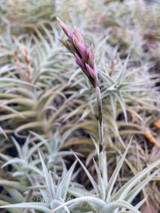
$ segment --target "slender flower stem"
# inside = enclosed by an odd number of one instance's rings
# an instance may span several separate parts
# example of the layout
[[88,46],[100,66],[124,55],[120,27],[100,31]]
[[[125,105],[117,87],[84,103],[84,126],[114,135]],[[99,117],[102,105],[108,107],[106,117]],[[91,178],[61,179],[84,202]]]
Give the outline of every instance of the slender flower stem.
[[100,87],[98,86],[95,88],[96,92],[97,101],[98,109],[98,119],[99,123],[98,121],[99,138],[99,147],[97,155],[98,153],[98,161],[100,172],[103,178],[104,172],[103,170],[105,165],[104,164],[104,160],[106,157],[105,147],[104,143],[103,134],[103,125],[102,108],[102,100],[101,96]]
[[104,146],[103,141],[103,125],[102,110],[102,101],[101,94],[99,86],[98,86],[95,88],[96,92],[97,102],[98,108],[98,112],[99,126],[98,124],[99,130],[99,134],[100,138],[99,145],[99,151],[101,152],[104,147],[102,146]]

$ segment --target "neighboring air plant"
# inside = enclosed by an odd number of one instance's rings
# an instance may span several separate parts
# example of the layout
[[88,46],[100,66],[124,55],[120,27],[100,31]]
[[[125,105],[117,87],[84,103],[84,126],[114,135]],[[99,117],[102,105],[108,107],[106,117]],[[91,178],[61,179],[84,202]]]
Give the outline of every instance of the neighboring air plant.
[[84,41],[83,37],[80,31],[77,27],[74,27],[74,33],[72,33],[68,27],[57,17],[57,20],[60,26],[64,32],[67,36],[68,37],[68,41],[65,41],[61,39],[59,39],[62,44],[75,56],[75,61],[81,69],[85,74],[96,91],[97,100],[98,108],[99,128],[100,140],[99,147],[100,149],[99,150],[101,151],[103,147],[103,129],[102,110],[102,102],[99,84],[98,77],[95,64],[94,61],[94,54],[93,45],[91,45],[91,50],[88,52],[86,47]]

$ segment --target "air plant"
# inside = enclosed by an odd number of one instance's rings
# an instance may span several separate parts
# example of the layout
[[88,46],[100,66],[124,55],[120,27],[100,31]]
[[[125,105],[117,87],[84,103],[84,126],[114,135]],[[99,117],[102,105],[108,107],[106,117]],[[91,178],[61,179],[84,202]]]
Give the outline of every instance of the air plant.
[[103,129],[102,110],[102,102],[100,88],[98,77],[98,72],[97,74],[96,66],[94,60],[94,52],[93,45],[92,43],[90,51],[87,51],[87,49],[85,45],[83,37],[80,31],[77,27],[74,27],[74,33],[72,33],[70,29],[57,17],[57,20],[60,26],[64,32],[67,36],[68,37],[68,41],[65,41],[61,39],[59,39],[62,44],[74,55],[75,59],[75,61],[77,64],[88,78],[91,84],[95,89],[96,93],[98,108],[99,129],[100,137],[99,147],[101,152],[104,147],[103,140]]
[[[148,72],[151,67],[155,68],[159,55],[154,46],[159,44],[158,30],[159,22],[157,13],[160,8],[157,4],[148,19],[148,7],[141,7],[136,3],[124,1],[124,3],[106,0],[100,2],[94,1],[60,1],[55,0],[55,13],[76,25],[81,20],[80,29],[85,28],[88,40],[92,40],[94,44],[94,51],[92,44],[89,52],[86,47],[80,31],[75,27],[73,34],[62,21],[58,19],[59,24],[68,37],[68,41],[59,40],[74,56],[76,61],[75,65],[69,55],[60,53],[62,49],[59,45],[58,37],[62,38],[52,25],[55,20],[55,14],[48,0],[37,5],[36,1],[23,1],[19,3],[17,0],[11,5],[8,1],[0,0],[2,13],[1,22],[1,31],[5,30],[4,26],[8,23],[11,28],[12,36],[7,32],[0,37],[0,54],[2,58],[0,65],[0,77],[1,85],[0,89],[1,103],[0,134],[8,138],[13,132],[18,136],[26,136],[30,130],[34,130],[36,141],[27,149],[27,143],[21,147],[15,159],[7,155],[7,145],[1,141],[0,158],[6,161],[2,171],[6,172],[8,165],[12,166],[12,180],[5,180],[5,176],[1,175],[0,185],[4,187],[4,191],[0,198],[0,205],[10,205],[3,208],[12,213],[41,212],[82,212],[110,212],[109,207],[121,206],[112,212],[140,212],[129,205],[142,189],[145,198],[147,194],[159,208],[158,187],[156,183],[159,179],[158,174],[159,161],[155,162],[159,157],[159,153],[156,147],[149,148],[144,139],[140,134],[145,136],[152,144],[157,139],[152,136],[150,129],[150,124],[157,128],[156,133],[159,128],[154,118],[159,119],[159,102],[156,98],[155,87],[159,81],[158,74]],[[92,177],[91,168],[87,169],[80,159],[76,157],[86,174],[93,189],[89,192],[82,187],[76,188],[76,183],[65,184],[70,178],[59,165],[65,154],[74,154],[67,151],[60,151],[61,148],[76,144],[76,149],[82,150],[83,145],[93,145],[92,139],[82,138],[73,133],[81,128],[86,130],[92,138],[97,138],[97,124],[92,116],[92,110],[95,102],[93,90],[83,93],[87,88],[78,75],[79,69],[75,72],[76,63],[86,75],[95,90],[99,106],[99,129],[101,138],[99,144],[95,143],[97,149],[99,164],[95,162],[91,165],[96,169],[97,182]],[[115,156],[118,152],[122,156],[122,150],[128,142],[129,135],[136,135],[129,152],[126,151],[113,173],[113,168],[116,163]],[[31,197],[36,199],[38,194],[45,203],[41,203],[37,198],[35,204],[29,202],[33,199],[25,199],[27,184],[34,193]],[[27,49],[31,60],[32,76],[28,75],[29,67],[24,58],[23,43]],[[23,32],[33,33],[33,39],[21,36],[17,40],[14,36]],[[42,180],[39,185],[35,187],[33,180],[26,184],[26,177],[25,173],[38,181]],[[37,149],[42,142],[40,149],[44,151],[38,160],[37,150],[30,156],[32,148]],[[89,154],[88,159],[92,160],[95,150],[85,149]],[[128,49],[132,46],[131,56],[123,64],[123,60],[128,54]],[[54,124],[62,124],[59,132],[55,134]],[[24,80],[18,65],[19,61],[27,80]],[[152,183],[146,193],[144,188],[152,179]],[[104,132],[103,137],[102,108],[102,98],[104,106],[103,112]],[[115,190],[121,181],[127,182],[119,189]],[[54,199],[52,203],[45,201],[46,196]],[[62,194],[63,190],[67,196],[58,197],[56,193]],[[45,168],[42,156],[49,170],[49,176]],[[128,202],[128,208],[124,205],[120,206],[120,202]],[[129,182],[125,180],[133,174],[135,175]],[[17,49],[18,53],[18,60],[13,55]],[[127,164],[119,172],[124,160]],[[21,190],[16,184],[25,184]],[[50,196],[50,192],[55,190],[55,196]],[[120,136],[125,140],[120,145]],[[157,171],[147,174],[156,167]],[[145,199],[136,206],[137,210]],[[123,122],[123,119],[128,117],[128,122]],[[86,18],[80,19],[78,13]],[[76,6],[81,4],[80,11]],[[70,4],[74,8],[68,10]],[[103,148],[107,149],[107,158],[105,152]],[[61,175],[61,169],[66,175]],[[61,103],[57,104],[60,97]],[[54,133],[55,139],[51,139]],[[29,168],[34,164],[35,168]],[[59,202],[56,208],[57,198]],[[145,165],[149,166],[143,170]],[[10,195],[6,197],[5,192]],[[15,2],[17,7],[15,12]],[[74,166],[68,172],[70,173]],[[72,172],[72,181],[74,176]],[[83,7],[85,11],[81,11]]]
[[[65,168],[61,180],[57,183],[55,182],[51,171],[48,171],[40,151],[39,154],[45,180],[46,185],[40,185],[29,187],[33,189],[38,189],[40,192],[41,201],[45,202],[24,202],[2,206],[0,209],[4,208],[9,209],[34,209],[45,213],[76,212],[80,212],[84,213],[88,212],[101,213],[108,212],[112,213],[121,212],[131,212],[140,213],[139,209],[146,199],[146,197],[134,207],[131,204],[131,203],[137,195],[143,188],[152,178],[156,176],[159,170],[153,171],[150,175],[145,178],[145,175],[149,173],[159,165],[160,160],[153,163],[143,170],[137,174],[119,189],[115,192],[113,189],[120,170],[128,152],[129,146],[128,146],[109,180],[108,179],[106,163],[106,158],[101,162],[104,169],[103,168],[102,174],[95,162],[96,171],[98,178],[98,183],[96,183],[92,176],[84,165],[79,158],[75,155],[77,159],[68,171]],[[93,190],[90,192],[88,192],[81,187],[81,188],[72,183],[71,178],[77,161],[78,161],[89,178],[90,182],[93,186]]]

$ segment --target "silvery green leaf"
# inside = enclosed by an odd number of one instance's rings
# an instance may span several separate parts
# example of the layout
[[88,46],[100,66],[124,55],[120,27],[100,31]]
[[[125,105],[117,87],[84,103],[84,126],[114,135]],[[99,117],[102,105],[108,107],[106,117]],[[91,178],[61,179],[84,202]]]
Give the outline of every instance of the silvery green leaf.
[[106,190],[108,183],[108,178],[107,163],[107,156],[106,151],[102,151],[99,156],[101,164],[101,170],[104,186],[105,190]]
[[76,187],[69,187],[68,190],[69,194],[73,195],[75,197],[81,197],[88,196],[92,196],[92,193],[82,188],[83,189]]
[[40,189],[40,191],[42,195],[41,201],[41,203],[43,199],[45,203],[50,204],[52,200],[52,199],[46,190],[44,190]]
[[114,185],[119,174],[119,172],[121,168],[123,163],[124,163],[125,158],[129,148],[130,144],[129,144],[124,153],[121,159],[116,167],[116,168],[113,173],[108,183],[108,185],[106,191],[106,200],[108,203],[111,199],[111,194],[113,190]]
[[1,158],[6,161],[11,160],[9,159],[13,159],[8,155],[7,155],[0,153],[0,158]]
[[23,158],[22,150],[20,146],[16,140],[14,140],[16,139],[12,137],[12,140],[14,144],[16,147],[18,154],[20,158]]
[[18,158],[14,158],[9,160],[4,164],[3,164],[2,168],[3,168],[11,164],[15,165],[13,164],[19,164],[25,166],[26,165],[26,161],[22,159]]
[[155,168],[160,164],[160,160],[159,160],[155,162],[151,164],[151,165],[144,169],[140,172],[137,174],[126,183],[121,188],[112,198],[111,200],[114,201],[114,200],[125,199],[125,198],[129,192],[133,187],[137,185],[137,181],[138,183],[144,176]]
[[45,179],[47,186],[49,192],[51,197],[54,199],[55,197],[55,190],[53,186],[54,186],[53,183],[53,182],[50,175],[49,174],[46,166],[43,159],[41,154],[39,150],[39,154],[43,170]]
[[81,161],[77,156],[78,155],[74,154],[76,158],[84,170],[89,179],[90,180],[93,187],[97,195],[98,193],[99,195],[99,190],[97,184],[87,169]]
[[7,191],[11,196],[12,197],[14,198],[15,202],[19,203],[23,201],[24,201],[24,197],[23,196],[17,189],[10,187],[5,187]]
[[117,107],[115,95],[111,95],[110,98],[113,112],[113,116],[115,120],[116,118],[116,109]]
[[[52,200],[51,205],[51,209],[53,210],[58,207],[62,205],[64,202],[60,200]],[[70,213],[70,212],[67,206],[64,206],[63,209],[60,209],[55,212],[57,213]]]
[[95,161],[94,162],[94,163],[97,175],[98,181],[98,185],[100,193],[100,196],[102,200],[105,200],[105,190],[106,190],[104,181],[101,174],[100,170]]
[[121,106],[124,116],[126,123],[128,121],[126,108],[125,103],[125,101],[124,101],[122,96],[120,92],[118,91],[116,94],[118,100]]
[[38,168],[36,166],[32,166],[32,163],[31,165],[29,164],[27,165],[25,165],[24,169],[31,170],[38,174],[42,176],[42,171]]
[[19,208],[17,209],[24,208],[35,209],[45,213],[51,213],[50,209],[49,209],[47,204],[43,203],[29,202],[25,203],[11,204],[10,205],[0,206],[0,209],[4,208],[8,209],[13,208]]
[[[19,209],[9,208],[9,212],[12,213],[23,213],[21,209]],[[0,206],[3,206],[9,205],[11,204],[5,201],[0,199]],[[3,207],[0,207],[1,208]],[[1,211],[1,210],[0,209],[0,211]]]
[[107,203],[102,200],[98,198],[92,196],[92,197],[87,196],[85,197],[76,198],[66,202],[55,209],[51,211],[51,213],[55,212],[60,209],[64,207],[64,206],[68,206],[68,207],[70,210],[70,206],[72,210],[80,205],[84,204],[82,203],[88,203],[91,207],[93,202],[94,204],[93,208],[94,210],[96,205],[96,209],[99,210],[103,208],[106,204]]
[[27,157],[28,160],[36,150],[47,141],[43,141],[41,142],[40,142],[36,144],[34,144],[34,146],[28,150]]
[[153,174],[152,174],[148,176],[146,177],[148,178],[146,178],[137,185],[129,192],[125,198],[125,200],[129,202],[130,204],[133,200],[144,187],[152,180],[155,175],[159,173],[160,170],[155,171]]
[[14,181],[4,180],[5,179],[0,179],[0,185],[3,186],[7,186],[12,187],[22,192],[25,192],[27,189],[28,188],[24,186],[18,182]]
[[129,62],[130,53],[129,53],[122,68],[120,72],[119,71],[119,75],[117,79],[117,83],[120,84],[122,83],[124,77],[127,70],[128,60]]
[[118,200],[118,201],[107,203],[105,207],[104,205],[104,208],[98,213],[104,213],[108,212],[110,213],[114,213],[115,211],[116,210],[120,208],[121,210],[121,208],[125,208],[127,211],[127,209],[132,211],[132,213],[140,213],[140,211],[138,210],[129,203],[125,201]]
[[136,205],[135,207],[138,209],[140,209],[147,200],[148,196],[147,196],[143,199],[137,204]]
[[57,199],[61,199],[66,200],[67,191],[69,186],[72,174],[74,169],[77,162],[76,160],[75,162],[68,171],[62,178],[61,182],[59,183],[57,187],[56,194]]

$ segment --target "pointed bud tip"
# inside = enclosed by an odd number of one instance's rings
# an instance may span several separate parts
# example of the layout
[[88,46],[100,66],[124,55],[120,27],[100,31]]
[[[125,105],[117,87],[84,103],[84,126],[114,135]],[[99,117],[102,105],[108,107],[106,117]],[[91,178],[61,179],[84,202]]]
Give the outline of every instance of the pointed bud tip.
[[91,45],[91,53],[93,57],[94,60],[94,51],[93,42]]
[[74,27],[74,34],[78,40],[80,42],[84,44],[84,40],[82,35],[79,29],[80,28]]
[[57,20],[60,24],[61,20],[58,18],[60,17],[56,17]]
[[74,26],[74,30],[80,30],[75,26]]

